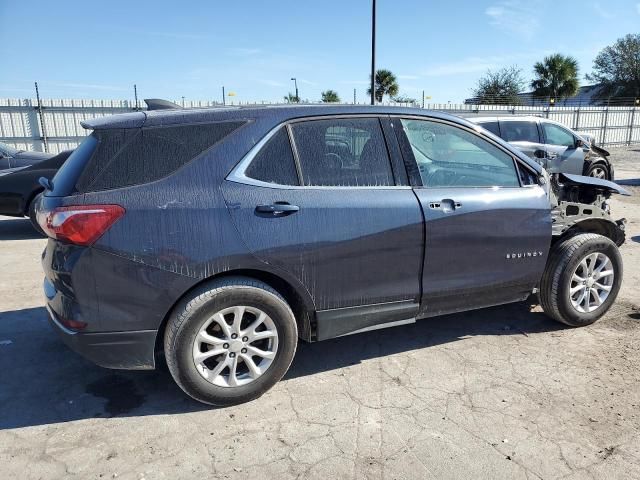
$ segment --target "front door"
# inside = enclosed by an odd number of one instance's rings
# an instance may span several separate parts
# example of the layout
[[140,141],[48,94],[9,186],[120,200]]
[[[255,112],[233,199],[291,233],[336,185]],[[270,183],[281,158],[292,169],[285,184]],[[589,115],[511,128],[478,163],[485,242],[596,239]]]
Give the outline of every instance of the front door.
[[550,173],[566,173],[578,175],[582,175],[584,166],[585,156],[585,152],[582,148],[577,146],[577,139],[570,131],[558,125],[547,122],[541,122],[542,128],[544,134],[547,154],[547,171]]
[[[256,152],[252,151],[224,183],[224,195],[237,229],[250,250],[263,261],[294,276],[311,294],[317,310],[334,312],[318,315],[318,339],[347,333],[382,322],[384,315],[370,315],[358,307],[378,305],[398,321],[415,317],[418,308],[423,249],[423,223],[421,209],[410,186],[397,184],[379,118],[330,118],[296,122],[279,130]],[[290,137],[295,141],[296,158],[292,152]],[[322,325],[322,318],[330,318]]]
[[510,154],[474,131],[444,121],[413,118],[393,119],[410,172],[418,173],[411,178],[425,218],[425,250],[422,286],[421,316],[429,316],[511,302],[524,299],[538,283],[545,265],[551,237],[551,222],[549,202],[543,189],[537,185],[523,185],[527,176],[520,177],[519,168]]

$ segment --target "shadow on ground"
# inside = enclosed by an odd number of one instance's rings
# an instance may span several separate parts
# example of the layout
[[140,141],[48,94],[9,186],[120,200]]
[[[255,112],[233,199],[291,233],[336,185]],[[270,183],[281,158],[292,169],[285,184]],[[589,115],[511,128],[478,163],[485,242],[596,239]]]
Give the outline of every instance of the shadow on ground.
[[[166,369],[151,371],[112,371],[95,366],[67,348],[48,325],[45,308],[31,308],[0,313],[0,425],[0,429],[44,425],[96,417],[155,415],[192,412],[211,408],[191,400],[175,385]],[[366,360],[458,341],[463,341],[469,337],[489,335],[511,335],[524,336],[563,329],[561,325],[549,319],[541,313],[531,311],[527,304],[522,303],[418,321],[414,324],[349,336],[312,344],[300,343],[297,354],[286,379],[294,379],[357,364]]]
[[625,179],[615,180],[615,184],[616,183],[620,185],[631,186],[640,186],[640,178],[632,178],[630,179]]
[[0,241],[5,240],[23,240],[44,238],[41,234],[36,231],[31,224],[30,220],[26,218],[17,218],[13,219],[8,219],[0,221]]

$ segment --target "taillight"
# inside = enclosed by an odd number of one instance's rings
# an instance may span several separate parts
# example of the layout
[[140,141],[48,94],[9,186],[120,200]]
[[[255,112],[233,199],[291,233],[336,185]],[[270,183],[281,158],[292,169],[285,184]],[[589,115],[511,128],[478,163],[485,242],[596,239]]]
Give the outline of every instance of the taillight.
[[51,238],[79,245],[87,246],[92,244],[118,220],[125,213],[125,209],[118,205],[84,205],[80,206],[73,206],[57,207],[50,211],[40,211],[37,217],[38,223],[45,233]]

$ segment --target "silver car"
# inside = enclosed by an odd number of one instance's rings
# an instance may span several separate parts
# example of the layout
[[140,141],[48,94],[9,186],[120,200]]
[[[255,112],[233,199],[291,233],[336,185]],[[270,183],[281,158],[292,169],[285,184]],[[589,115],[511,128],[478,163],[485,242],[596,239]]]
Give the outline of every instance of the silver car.
[[613,180],[614,176],[613,168],[608,158],[609,152],[595,145],[593,137],[578,133],[557,122],[548,119],[532,116],[503,116],[499,117],[472,117],[468,119],[495,134],[519,149],[542,165],[550,173],[566,173],[578,175],[584,175],[607,180]]

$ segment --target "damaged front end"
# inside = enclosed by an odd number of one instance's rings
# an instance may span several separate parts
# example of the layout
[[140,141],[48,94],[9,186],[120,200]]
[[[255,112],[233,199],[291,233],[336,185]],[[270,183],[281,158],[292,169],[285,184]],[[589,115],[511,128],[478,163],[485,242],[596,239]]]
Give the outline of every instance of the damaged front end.
[[625,229],[626,219],[613,220],[610,214],[609,199],[612,194],[631,195],[628,191],[613,182],[596,178],[565,174],[558,174],[547,177],[550,185],[549,193],[552,209],[552,232],[554,239],[575,232],[587,232],[598,233],[608,237],[619,246],[625,242]]

